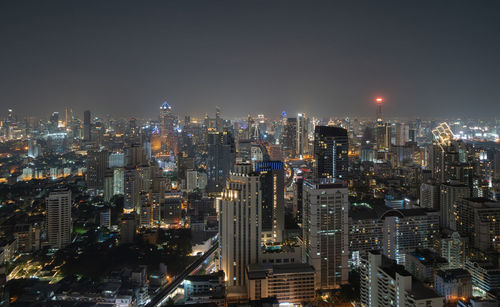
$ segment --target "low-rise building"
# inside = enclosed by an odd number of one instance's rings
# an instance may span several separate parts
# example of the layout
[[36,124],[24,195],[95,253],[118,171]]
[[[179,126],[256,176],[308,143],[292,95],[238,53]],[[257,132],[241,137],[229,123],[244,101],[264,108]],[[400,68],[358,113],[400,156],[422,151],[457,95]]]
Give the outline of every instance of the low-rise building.
[[472,297],[472,281],[471,276],[467,270],[458,268],[460,269],[439,270],[436,272],[434,285],[434,289],[441,295],[445,298],[447,303],[456,303],[460,300],[465,301]]
[[298,304],[313,301],[315,296],[314,284],[315,280],[315,274],[314,269],[311,265],[300,263],[284,264],[279,265],[263,264],[259,264],[249,265],[246,272],[248,297],[251,300],[259,300],[263,298],[276,297],[280,304],[285,303]]

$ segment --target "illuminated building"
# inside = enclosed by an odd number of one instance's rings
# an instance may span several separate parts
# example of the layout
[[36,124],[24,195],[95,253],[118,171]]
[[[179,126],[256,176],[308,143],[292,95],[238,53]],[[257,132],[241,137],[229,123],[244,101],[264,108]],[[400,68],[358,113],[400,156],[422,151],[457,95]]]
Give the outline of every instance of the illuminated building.
[[429,210],[419,209],[408,209],[400,210],[394,209],[388,211],[380,218],[384,220],[382,245],[384,254],[388,257],[397,261],[398,264],[404,264],[405,260],[406,254],[419,248],[432,248],[439,232],[439,212]]
[[296,135],[297,139],[296,144],[296,149],[295,153],[297,157],[298,156],[304,155],[309,153],[309,146],[308,129],[308,125],[309,121],[305,114],[300,113],[297,115],[296,124],[297,130]]
[[236,164],[221,195],[217,200],[217,204],[219,209],[219,239],[220,261],[220,268],[225,272],[227,280],[229,286],[241,286],[245,285],[245,272],[247,265],[259,262],[259,255],[261,244],[261,209],[262,203],[261,184],[259,175],[253,172],[251,164]]
[[71,212],[72,203],[71,194],[71,190],[58,190],[50,192],[46,200],[47,220],[47,232],[48,242],[51,247],[59,249],[62,248],[71,243],[71,229],[72,231]]
[[457,230],[456,219],[457,221],[457,202],[461,199],[470,197],[470,189],[468,186],[461,184],[441,184],[440,189],[440,213],[441,217],[440,219],[441,227],[453,230]]
[[470,248],[485,252],[490,251],[500,252],[500,202],[494,201],[484,198],[465,198],[457,201],[457,230],[462,237],[468,237]]
[[263,242],[283,242],[284,222],[284,163],[280,161],[266,161],[256,163],[256,172],[260,174],[262,191],[262,222],[261,222]]
[[175,134],[175,129],[177,125],[177,120],[176,116],[172,112],[172,107],[165,101],[160,108],[160,134],[165,142],[165,152],[173,152],[175,155],[177,152],[177,144]]
[[378,151],[388,151],[390,148],[392,135],[391,134],[392,128],[390,124],[384,123],[382,116],[382,105],[384,101],[383,98],[378,97],[380,98],[376,98],[377,110],[377,117],[375,129],[375,135],[376,147]]
[[471,276],[467,270],[458,268],[457,269],[441,270],[437,270],[435,277],[434,288],[439,294],[443,296],[448,304],[452,303],[456,303],[460,300],[465,301],[472,297],[472,281]]
[[316,126],[314,136],[314,156],[316,165],[315,170],[315,178],[327,178],[346,179],[348,172],[348,141],[347,130],[339,127],[327,126]]
[[459,232],[454,232],[448,237],[442,238],[440,239],[441,251],[441,256],[445,258],[448,262],[448,268],[452,269],[455,268],[463,268],[465,259],[465,249],[464,238],[461,238]]
[[279,265],[265,264],[257,264],[249,265],[247,269],[247,284],[248,298],[251,300],[259,300],[263,298],[276,297],[279,303],[288,304],[302,304],[306,302],[312,302],[315,297],[315,272],[313,267],[309,264],[296,263],[292,264],[283,264]]
[[487,261],[482,261],[476,260],[470,259],[472,260],[466,260],[465,264],[465,268],[470,274],[472,278],[472,285],[482,291],[487,292],[491,290],[500,288],[500,268]]
[[430,307],[443,307],[443,299],[438,293],[422,284],[421,282],[413,278],[411,274],[405,270],[403,266],[396,264],[393,260],[389,259],[377,251],[370,251],[366,258],[362,258],[360,274],[361,285],[360,289],[361,299],[361,306],[366,307],[379,307],[386,306],[409,307],[425,306]]
[[316,289],[332,289],[340,287],[340,285],[347,283],[349,270],[348,263],[348,191],[346,183],[342,181],[329,182],[323,183],[318,180],[304,180],[303,187],[303,246],[305,261],[313,266],[316,272]]
[[447,268],[448,264],[447,260],[436,253],[429,249],[418,249],[405,255],[406,256],[404,265],[406,270],[415,277],[419,280],[423,282],[428,285],[432,285],[434,281],[434,275],[438,270]]

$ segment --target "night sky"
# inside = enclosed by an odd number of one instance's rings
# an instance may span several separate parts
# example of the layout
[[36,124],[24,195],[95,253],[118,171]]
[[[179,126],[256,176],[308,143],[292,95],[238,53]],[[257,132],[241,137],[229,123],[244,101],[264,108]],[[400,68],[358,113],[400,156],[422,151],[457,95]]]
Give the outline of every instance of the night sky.
[[107,1],[1,1],[0,6],[0,116],[4,116],[9,107],[22,114],[42,115],[72,107],[80,118],[85,108],[99,114],[109,113],[115,116],[156,116],[162,101],[167,99],[178,115],[213,113],[218,105],[226,117],[262,113],[277,118],[283,109],[290,114],[299,112],[327,116],[374,116],[373,99],[379,95],[386,97],[384,112],[387,116],[439,116],[500,117],[500,1],[400,1],[188,1]]

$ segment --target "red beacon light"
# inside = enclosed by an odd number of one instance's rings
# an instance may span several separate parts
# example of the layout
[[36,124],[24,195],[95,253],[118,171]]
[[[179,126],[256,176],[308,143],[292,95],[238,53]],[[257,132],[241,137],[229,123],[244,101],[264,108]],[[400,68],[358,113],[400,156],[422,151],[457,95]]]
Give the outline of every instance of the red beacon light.
[[382,103],[383,102],[383,98],[378,97],[377,99],[376,97],[376,102],[378,103]]

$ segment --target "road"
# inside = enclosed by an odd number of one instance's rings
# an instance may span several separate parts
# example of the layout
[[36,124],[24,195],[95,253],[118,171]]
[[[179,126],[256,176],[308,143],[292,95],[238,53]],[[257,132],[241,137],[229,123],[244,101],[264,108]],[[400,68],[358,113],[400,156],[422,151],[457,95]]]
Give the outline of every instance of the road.
[[217,250],[218,244],[218,239],[213,244],[211,248],[206,252],[198,259],[190,265],[181,273],[172,280],[172,282],[167,285],[162,289],[158,293],[145,307],[155,307],[160,306],[166,302],[169,295],[171,293],[183,282],[185,278],[191,274],[194,271],[210,256]]

